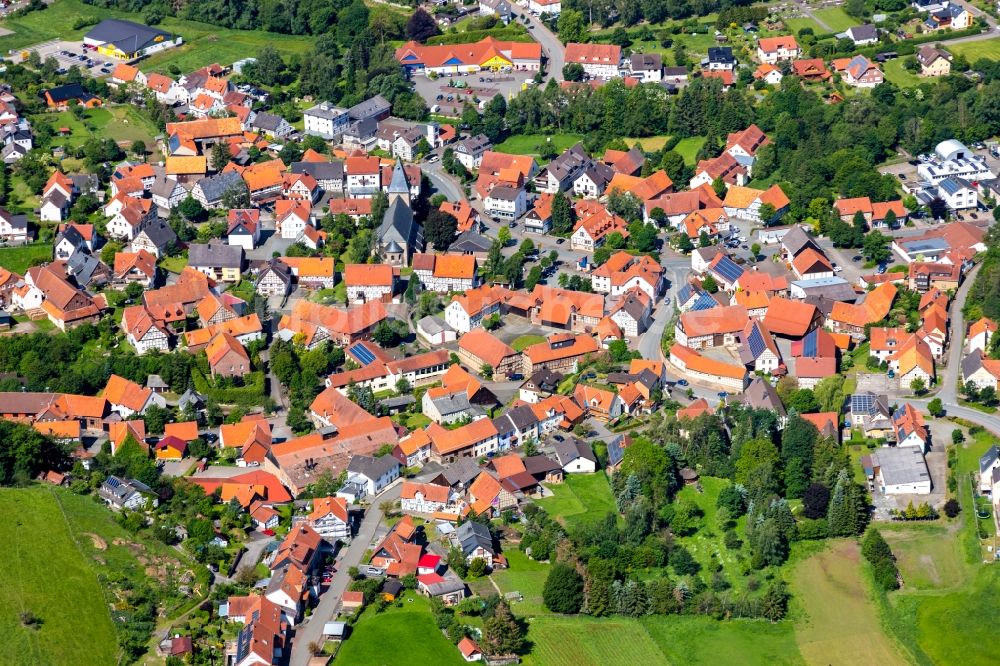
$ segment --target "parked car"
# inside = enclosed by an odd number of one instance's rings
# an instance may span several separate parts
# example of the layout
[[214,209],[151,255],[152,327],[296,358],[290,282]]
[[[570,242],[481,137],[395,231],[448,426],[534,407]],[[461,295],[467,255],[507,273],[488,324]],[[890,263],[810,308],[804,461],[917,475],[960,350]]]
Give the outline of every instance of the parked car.
[[561,237],[556,240],[556,244],[559,245],[563,244],[565,242],[565,238],[564,238]]
[[680,379],[675,383],[680,386],[688,386],[689,382],[685,379]]

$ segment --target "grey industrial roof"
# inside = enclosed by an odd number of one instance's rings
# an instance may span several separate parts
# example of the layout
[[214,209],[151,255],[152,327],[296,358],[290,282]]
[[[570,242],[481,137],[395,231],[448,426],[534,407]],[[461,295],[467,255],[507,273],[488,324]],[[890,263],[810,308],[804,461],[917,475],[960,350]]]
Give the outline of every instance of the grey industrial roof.
[[158,37],[170,39],[171,35],[163,30],[121,19],[104,19],[84,35],[85,39],[112,44],[122,51],[129,54],[136,53],[146,47]]
[[908,484],[931,480],[930,478],[924,457],[919,447],[905,446],[903,447],[886,447],[879,449],[872,454],[873,461],[880,469],[882,478],[886,485]]

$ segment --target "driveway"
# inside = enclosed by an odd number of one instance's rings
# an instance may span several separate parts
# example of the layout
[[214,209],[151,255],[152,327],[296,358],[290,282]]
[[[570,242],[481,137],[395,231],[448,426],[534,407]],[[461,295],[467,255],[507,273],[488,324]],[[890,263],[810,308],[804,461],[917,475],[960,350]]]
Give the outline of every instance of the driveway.
[[348,572],[349,568],[360,564],[365,553],[371,546],[377,529],[383,519],[383,514],[379,507],[383,502],[398,500],[401,490],[401,484],[397,484],[376,498],[367,511],[351,544],[345,549],[341,549],[333,578],[310,617],[297,626],[292,642],[289,666],[307,666],[310,658],[308,646],[313,642],[322,643],[322,632],[324,624],[334,618],[340,604],[341,597],[351,581]]

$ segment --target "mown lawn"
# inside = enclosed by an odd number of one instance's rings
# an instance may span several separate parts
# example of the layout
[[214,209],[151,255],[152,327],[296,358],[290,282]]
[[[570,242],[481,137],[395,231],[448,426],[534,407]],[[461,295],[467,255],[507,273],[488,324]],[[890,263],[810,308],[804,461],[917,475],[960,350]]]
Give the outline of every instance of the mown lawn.
[[674,149],[679,154],[683,157],[686,164],[693,166],[697,160],[697,154],[706,141],[705,137],[689,137],[679,141]]
[[555,134],[553,135],[514,135],[494,147],[494,151],[512,154],[524,154],[536,156],[540,155],[546,143],[550,144],[558,154],[581,141],[583,137],[577,134]]
[[[47,488],[37,487],[26,490],[0,489],[0,514],[8,517],[6,533],[7,556],[0,560],[0,574],[5,582],[0,591],[0,631],[6,644],[4,662],[11,664],[72,663],[96,665],[114,663],[118,660],[114,628],[93,567],[80,546],[52,491]],[[29,612],[40,618],[41,624],[37,629],[24,628],[19,618],[22,612]]]
[[511,346],[514,350],[519,352],[531,345],[540,343],[545,341],[545,337],[540,335],[522,335],[512,341]]
[[653,152],[661,149],[665,144],[669,137],[665,136],[651,136],[653,137],[635,138],[628,138],[624,139],[625,143],[631,147],[638,143],[644,151]]
[[917,85],[921,82],[921,78],[904,67],[904,58],[897,58],[883,63],[883,70],[887,79],[898,86],[903,87],[913,87]]
[[972,62],[980,58],[984,58],[994,60],[1000,60],[1000,37],[995,37],[990,39],[971,42],[965,42],[947,45],[947,50],[954,55],[964,55]]
[[165,257],[161,259],[159,263],[160,267],[172,273],[179,274],[187,264],[187,258],[182,256],[176,256],[172,257]]
[[[313,41],[312,37],[283,35],[258,31],[243,31],[168,17],[157,27],[178,34],[186,41],[182,46],[170,49],[143,61],[140,68],[144,71],[166,72],[170,65],[175,65],[183,71],[189,71],[214,62],[229,64],[241,58],[254,56],[264,45],[272,45],[285,55],[304,54],[311,50]],[[114,17],[143,22],[141,14],[88,5],[76,0],[58,0],[44,10],[32,12],[20,18],[3,21],[0,25],[15,32],[0,39],[0,50],[5,51],[18,49],[52,39],[79,40],[92,26],[73,29],[74,22],[85,17],[100,19]]]
[[839,7],[832,7],[834,8],[821,9],[814,12],[817,17],[830,27],[831,30],[838,32],[844,31],[853,26],[859,25],[861,22],[848,15],[844,9]]
[[966,574],[961,542],[956,537],[955,531],[939,523],[924,523],[879,525],[880,531],[891,547],[907,591],[949,588],[962,584]]
[[28,245],[0,248],[0,266],[10,271],[23,275],[35,259],[52,259],[52,243],[34,243]]
[[809,28],[813,29],[814,33],[818,35],[828,32],[814,20],[807,17],[803,17],[801,18],[793,18],[783,19],[783,22],[792,34],[797,35],[800,30],[804,28]]
[[554,496],[535,501],[554,518],[561,519],[570,527],[582,523],[589,523],[603,520],[607,513],[617,511],[608,479],[602,470],[593,474],[568,474],[563,484],[552,484],[547,486]]
[[367,609],[355,625],[337,656],[336,663],[354,666],[395,666],[401,664],[423,664],[460,665],[466,663],[456,647],[452,645],[435,625],[427,599],[411,591],[402,600],[400,608],[394,605],[377,615],[373,609]]
[[491,576],[493,580],[503,593],[518,592],[524,597],[522,601],[512,603],[512,611],[519,616],[532,616],[549,614],[548,610],[544,607],[542,595],[545,581],[547,577],[550,565],[532,560],[519,550],[512,549],[503,551],[508,561],[508,568],[495,571]]

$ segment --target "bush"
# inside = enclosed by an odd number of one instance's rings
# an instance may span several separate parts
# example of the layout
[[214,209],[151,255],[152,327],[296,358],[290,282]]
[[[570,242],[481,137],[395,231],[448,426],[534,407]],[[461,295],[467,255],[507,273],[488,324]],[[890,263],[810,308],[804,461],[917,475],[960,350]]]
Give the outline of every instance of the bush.
[[578,613],[584,601],[584,582],[582,576],[571,566],[562,563],[558,563],[553,566],[548,575],[543,590],[543,600],[546,608],[554,612],[568,614]]
[[877,585],[884,590],[891,590],[899,588],[898,570],[890,547],[877,529],[872,528],[868,530],[862,541],[862,553],[866,560],[871,564],[873,576]]
[[819,540],[829,537],[829,530],[826,518],[819,518],[817,519],[806,519],[800,520],[797,524],[798,534],[798,538],[804,540]]
[[945,515],[949,518],[955,518],[961,511],[961,504],[954,498],[950,498],[945,504],[943,508]]
[[724,544],[727,549],[732,550],[737,550],[742,547],[743,543],[735,530],[729,529],[724,534]]

